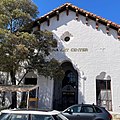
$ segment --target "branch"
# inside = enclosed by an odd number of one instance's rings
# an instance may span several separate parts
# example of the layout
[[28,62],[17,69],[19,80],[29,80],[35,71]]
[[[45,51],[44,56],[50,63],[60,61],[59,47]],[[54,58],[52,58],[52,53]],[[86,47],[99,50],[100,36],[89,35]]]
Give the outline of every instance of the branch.
[[19,86],[20,84],[28,72],[27,70],[26,72],[18,83]]

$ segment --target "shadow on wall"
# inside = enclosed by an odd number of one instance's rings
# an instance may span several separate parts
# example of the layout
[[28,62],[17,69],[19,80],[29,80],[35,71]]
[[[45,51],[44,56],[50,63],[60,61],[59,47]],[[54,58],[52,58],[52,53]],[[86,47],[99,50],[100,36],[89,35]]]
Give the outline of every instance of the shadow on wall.
[[85,101],[84,94],[82,92],[78,92],[78,97],[80,98],[78,98],[80,101],[81,102],[77,104],[85,103]]
[[[69,52],[69,47],[68,45],[66,49],[64,45],[65,44],[66,44],[73,40],[73,38],[72,34],[68,31],[65,30],[61,36],[57,36],[55,33],[54,36],[58,41],[58,48],[53,52],[53,56],[58,60],[61,62],[61,66],[63,67],[65,72],[69,71],[70,69],[75,75],[75,70],[77,73],[77,80],[81,80],[76,82],[77,83],[76,87],[78,91],[78,93],[76,90],[75,95],[75,99],[74,103],[83,103],[85,102],[84,98],[84,94],[81,92],[83,92],[81,88],[82,87],[81,85],[82,79],[79,79],[79,77],[81,73],[79,73],[80,71],[79,66],[75,63],[74,62],[71,58],[69,58],[68,54],[70,51]],[[56,81],[58,80],[54,80],[56,84],[55,86],[54,84],[54,90],[56,91],[60,91],[56,94],[54,91],[54,96],[55,96],[57,97],[53,97],[54,102],[53,103],[54,109],[58,108],[62,107],[61,109],[65,107],[65,104],[63,107],[63,103],[69,104],[66,99],[66,103],[65,101],[65,95],[66,94],[67,98],[69,99],[67,95],[67,93],[65,93],[63,91],[63,79],[61,83],[60,81],[61,81],[60,79],[57,83]],[[69,37],[68,41],[67,42],[65,38],[66,38]],[[74,79],[73,74],[69,74],[73,77],[71,78]],[[71,98],[69,101],[70,103],[70,101],[71,99],[71,101],[70,105],[72,102],[72,96]],[[67,84],[72,85],[72,84],[69,83]],[[63,92],[65,94],[63,95]],[[68,81],[70,82],[69,79]],[[77,93],[77,98],[76,96]],[[57,88],[56,86],[57,84]],[[64,96],[64,98],[62,97]],[[77,99],[79,100],[76,100]]]
[[[79,104],[84,103],[85,103],[85,93],[86,95],[85,90],[85,83],[87,78],[86,77],[83,71],[78,70],[78,76],[80,77],[80,81],[78,83],[78,92],[79,90],[78,95]],[[82,88],[82,89],[81,90],[81,88]]]
[[38,108],[43,109],[50,109],[52,107],[51,104],[52,100],[51,89],[47,87],[47,84],[45,88],[45,85],[43,90],[41,87],[39,95],[39,101],[38,106],[39,104]]
[[[64,97],[64,98],[63,100],[62,87],[63,87],[62,84],[62,80],[57,80],[59,79],[55,80],[54,81],[53,91],[50,87],[50,85],[48,88],[48,84],[44,84],[44,85],[40,83],[40,87],[39,98],[40,98],[39,103],[39,108],[52,108],[57,109],[61,107],[62,107],[63,103],[63,102],[65,98],[68,94],[66,93]],[[65,44],[70,40],[70,41],[74,40],[72,34],[65,30],[61,36],[58,36],[58,35],[54,33],[54,38],[57,39],[58,47],[55,49],[53,51],[50,55],[49,57],[50,59],[53,58],[57,59],[61,64],[61,65],[66,62],[69,63],[71,63],[73,68],[78,72],[80,71],[78,67],[75,65],[77,64],[73,62],[71,58],[69,58],[68,54],[69,50],[69,46],[68,45],[66,49],[64,45]],[[79,79],[82,80],[79,82],[78,82],[76,89],[77,87],[78,90],[77,94],[77,98],[79,101],[75,100],[79,103],[83,103],[85,102],[84,99],[84,94],[82,93],[83,91],[81,89],[82,85],[81,87],[81,82],[83,80]],[[69,70],[69,66],[66,66],[67,70]],[[42,79],[42,78],[40,78],[41,80],[39,81],[43,82]],[[65,39],[67,36],[67,40]],[[79,88],[78,88],[78,84],[79,84]],[[59,82],[54,82],[57,81]],[[55,84],[56,83],[58,84]],[[75,98],[76,100],[76,97]]]

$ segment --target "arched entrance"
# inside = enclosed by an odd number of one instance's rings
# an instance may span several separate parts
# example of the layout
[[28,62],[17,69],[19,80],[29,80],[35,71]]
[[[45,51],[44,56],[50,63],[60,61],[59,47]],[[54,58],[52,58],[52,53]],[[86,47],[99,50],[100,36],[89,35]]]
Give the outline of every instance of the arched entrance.
[[60,81],[54,80],[54,90],[53,105],[53,109],[62,110],[63,110],[71,105],[79,103],[78,102],[78,74],[76,70],[74,68],[71,62],[65,62],[61,65],[65,73],[65,75],[63,79],[64,80],[58,80]]

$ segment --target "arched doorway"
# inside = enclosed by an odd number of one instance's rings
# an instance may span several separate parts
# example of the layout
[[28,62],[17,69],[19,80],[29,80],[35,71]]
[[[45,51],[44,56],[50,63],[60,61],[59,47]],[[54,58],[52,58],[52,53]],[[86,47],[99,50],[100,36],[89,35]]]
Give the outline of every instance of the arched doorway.
[[71,62],[64,62],[61,66],[65,73],[65,75],[63,79],[64,80],[54,80],[54,91],[53,95],[54,93],[53,102],[53,109],[62,110],[63,110],[71,105],[79,103],[78,102],[78,74],[76,70],[74,68]]

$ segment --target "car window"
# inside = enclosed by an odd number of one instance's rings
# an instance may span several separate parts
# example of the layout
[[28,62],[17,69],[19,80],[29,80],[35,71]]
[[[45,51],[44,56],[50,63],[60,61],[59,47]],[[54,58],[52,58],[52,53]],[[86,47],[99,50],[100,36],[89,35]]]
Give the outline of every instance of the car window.
[[73,113],[79,113],[81,110],[81,106],[74,106],[70,108],[70,111]]
[[61,114],[57,114],[59,115],[53,115],[54,120],[68,120],[66,117]]
[[3,112],[0,116],[0,120],[7,120],[7,118],[8,118],[10,114],[4,113]]
[[96,112],[98,113],[102,113],[102,110],[97,107],[95,107]]
[[53,118],[56,120],[64,120],[61,118],[57,115],[53,115]]
[[53,116],[47,115],[32,115],[32,120],[53,120],[52,117]]
[[28,115],[26,114],[10,114],[9,120],[28,120]]
[[64,115],[60,114],[57,115],[63,120],[68,120]]
[[81,111],[83,113],[94,113],[95,112],[93,107],[91,106],[82,106]]

